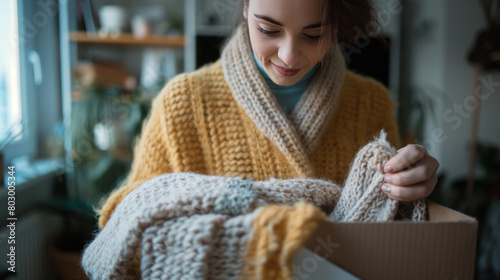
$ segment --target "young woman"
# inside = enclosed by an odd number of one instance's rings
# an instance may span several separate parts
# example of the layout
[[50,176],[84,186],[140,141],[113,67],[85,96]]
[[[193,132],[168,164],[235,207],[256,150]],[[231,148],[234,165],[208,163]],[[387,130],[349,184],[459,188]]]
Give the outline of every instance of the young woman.
[[[373,9],[370,0],[343,1],[335,0],[244,0],[244,22],[239,25],[223,51],[221,59],[192,73],[180,75],[168,83],[155,100],[139,141],[136,145],[132,169],[125,183],[108,198],[101,211],[100,227],[104,227],[114,209],[127,194],[147,180],[165,173],[191,172],[203,174],[247,178],[257,181],[270,179],[315,178],[342,183],[347,175],[350,164],[359,148],[375,137],[382,129],[387,132],[389,141],[395,146],[399,145],[392,104],[387,89],[373,79],[363,77],[347,70],[339,46],[339,41],[351,41],[356,26],[362,28],[372,19]],[[389,197],[403,202],[427,197],[435,188],[438,163],[421,145],[407,145],[384,165],[385,182],[382,187]]]

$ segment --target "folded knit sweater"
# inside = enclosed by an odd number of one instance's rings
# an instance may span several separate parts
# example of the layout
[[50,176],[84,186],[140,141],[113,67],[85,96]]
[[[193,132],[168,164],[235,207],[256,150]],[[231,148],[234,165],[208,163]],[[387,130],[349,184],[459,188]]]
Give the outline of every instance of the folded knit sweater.
[[169,82],[154,101],[151,113],[144,126],[140,139],[135,147],[134,160],[130,174],[120,188],[113,192],[101,209],[99,224],[103,228],[118,204],[134,189],[153,177],[168,173],[191,172],[199,174],[233,177],[262,181],[271,178],[282,179],[305,178],[323,179],[340,183],[345,181],[351,163],[357,151],[383,129],[388,133],[388,140],[395,146],[399,146],[396,126],[393,114],[393,106],[386,88],[374,80],[346,71],[344,60],[340,51],[336,46],[332,47],[324,62],[317,70],[309,86],[289,116],[284,113],[259,71],[253,58],[246,24],[242,24],[224,50],[221,59],[215,63],[189,74],[182,74]]
[[[370,143],[359,151],[343,188],[329,181],[313,179],[299,179],[255,181],[236,178],[185,173],[164,174],[149,180],[134,190],[119,204],[106,225],[84,252],[82,264],[87,274],[93,279],[132,279],[136,276],[145,279],[289,279],[293,277],[292,263],[293,255],[322,221],[350,222],[354,221],[369,222],[387,221],[395,218],[400,208],[403,218],[419,221],[424,220],[426,209],[424,199],[403,205],[387,197],[380,189],[383,179],[383,164],[396,153],[382,134],[381,138]],[[137,255],[140,260],[140,268],[132,266]]]

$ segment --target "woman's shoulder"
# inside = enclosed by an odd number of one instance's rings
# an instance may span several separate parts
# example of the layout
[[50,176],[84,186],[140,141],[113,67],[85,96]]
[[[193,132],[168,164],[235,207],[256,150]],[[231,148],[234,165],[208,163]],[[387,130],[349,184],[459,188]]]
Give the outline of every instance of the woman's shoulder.
[[342,96],[354,102],[359,102],[368,104],[372,106],[376,106],[375,105],[384,107],[389,106],[393,106],[393,102],[389,91],[385,85],[374,79],[354,72],[350,70],[348,70],[345,77],[341,95]]
[[399,146],[397,127],[394,117],[394,113],[395,103],[392,101],[390,93],[386,86],[374,79],[351,71],[347,71],[344,84],[344,88],[340,97],[342,105],[340,107],[343,112],[343,118],[348,119],[355,115],[359,118],[355,121],[360,121],[365,124],[358,126],[367,130],[363,133],[370,139],[379,134],[381,129],[384,129],[389,135],[390,142],[395,146]]
[[199,78],[212,78],[215,76],[219,76],[217,75],[223,76],[222,63],[222,62],[220,58],[214,62],[208,63],[202,66],[198,69],[190,74],[194,77]]
[[349,88],[349,89],[354,91],[359,94],[361,92],[366,94],[387,95],[389,94],[389,90],[383,84],[376,80],[372,78],[355,72],[351,70],[346,71],[346,76],[344,82],[344,86]]
[[394,105],[389,91],[386,86],[374,79],[351,71],[346,71],[346,74],[340,96],[340,102],[344,105],[350,105],[347,107],[357,106],[369,111],[380,110],[386,111],[392,109]]
[[174,77],[164,86],[157,97],[162,99],[167,98],[172,98],[189,95],[197,91],[194,89],[201,87],[206,87],[210,88],[215,83],[225,82],[222,67],[221,61],[220,59],[216,61],[205,65],[190,73],[182,73]]

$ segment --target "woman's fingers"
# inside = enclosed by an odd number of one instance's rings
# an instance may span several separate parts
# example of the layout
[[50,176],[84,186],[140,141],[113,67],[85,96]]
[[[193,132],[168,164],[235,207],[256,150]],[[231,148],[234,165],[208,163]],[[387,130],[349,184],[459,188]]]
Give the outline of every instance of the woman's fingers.
[[405,170],[395,173],[389,173],[385,175],[384,180],[387,184],[388,183],[395,185],[404,186],[408,186],[412,185],[426,181],[436,174],[437,169],[439,168],[439,164],[437,160],[430,156],[426,156],[426,157],[418,162],[415,166]]
[[437,182],[437,176],[435,173],[431,178],[424,182],[412,185],[405,186],[401,186],[388,183],[384,183],[382,186],[382,190],[391,198],[400,201],[411,201],[427,197],[432,193]]
[[405,169],[408,169],[414,166],[427,156],[427,150],[422,145],[411,144],[399,150],[397,154],[388,161],[384,166],[384,172],[389,173],[395,173]]
[[432,192],[437,182],[437,171],[439,167],[439,163],[436,159],[429,155],[425,147],[415,144],[411,144],[398,151],[398,154],[393,157],[385,164],[384,169],[385,173],[384,182],[382,189],[390,198],[402,201],[410,201],[428,197]]

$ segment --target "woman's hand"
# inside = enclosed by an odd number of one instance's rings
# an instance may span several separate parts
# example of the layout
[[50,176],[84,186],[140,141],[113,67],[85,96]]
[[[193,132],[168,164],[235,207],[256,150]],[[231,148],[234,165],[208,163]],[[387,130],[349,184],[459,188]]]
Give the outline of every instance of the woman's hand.
[[415,144],[411,144],[401,149],[384,166],[384,172],[386,173],[382,190],[391,198],[401,201],[410,201],[424,198],[430,195],[434,189],[437,182],[437,177],[436,173],[439,167],[439,163],[436,159],[429,155],[425,147]]

